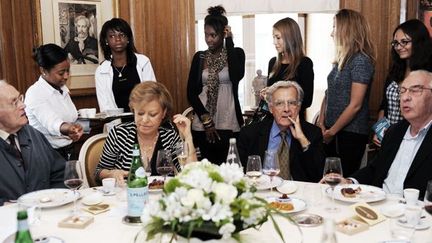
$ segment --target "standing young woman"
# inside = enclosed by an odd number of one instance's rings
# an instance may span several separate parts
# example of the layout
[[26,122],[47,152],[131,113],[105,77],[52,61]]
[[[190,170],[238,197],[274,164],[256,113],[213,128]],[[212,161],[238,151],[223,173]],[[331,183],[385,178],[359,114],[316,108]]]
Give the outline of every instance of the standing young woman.
[[369,129],[368,125],[369,111],[368,103],[371,84],[374,72],[375,54],[374,47],[370,38],[370,29],[369,25],[363,16],[354,10],[342,9],[335,15],[332,36],[334,39],[336,47],[336,54],[333,68],[328,76],[328,88],[322,104],[318,124],[322,130],[324,141],[327,145],[325,147],[327,156],[336,156],[341,158],[344,175],[349,175],[359,169],[361,161],[368,139]]
[[104,23],[100,35],[99,42],[103,52],[105,60],[101,64],[96,70],[95,76],[96,90],[100,111],[104,111],[118,108],[122,108],[126,111],[130,111],[129,105],[129,96],[134,86],[139,83],[145,81],[156,81],[155,76],[149,58],[141,54],[136,54],[137,51],[134,45],[134,40],[132,31],[129,25],[125,20],[118,18],[114,18]]
[[302,118],[304,118],[306,109],[312,104],[314,84],[313,83],[314,79],[313,64],[310,58],[305,56],[303,48],[303,43],[300,30],[298,24],[292,19],[287,17],[276,22],[273,26],[273,41],[278,55],[269,60],[268,70],[269,78],[266,86],[270,86],[276,82],[282,80],[296,81],[301,86],[304,91],[304,98],[299,115]]
[[225,9],[221,6],[210,7],[204,21],[205,40],[208,46],[208,50],[195,53],[191,66],[188,82],[187,91],[188,100],[197,115],[193,121],[192,130],[194,142],[200,149],[202,157],[214,163],[219,164],[226,160],[230,137],[238,137],[240,128],[244,123],[238,97],[238,84],[244,75],[245,67],[245,55],[242,49],[234,46],[231,29],[228,25],[228,20],[225,15]]
[[[399,85],[405,78],[411,70],[420,69],[426,69],[430,70],[432,67],[431,63],[432,51],[432,42],[427,29],[421,21],[416,19],[412,19],[405,22],[396,27],[393,33],[393,39],[391,43],[392,49],[391,48],[392,64],[384,88],[383,98],[378,116],[378,120],[384,117],[388,120],[390,124],[394,124],[402,120],[399,101]],[[380,142],[375,134],[373,140],[376,145],[380,146]]]
[[26,112],[29,120],[29,124],[41,132],[48,140],[53,148],[57,150],[65,159],[76,159],[78,156],[78,151],[73,151],[73,142],[79,140],[83,133],[83,129],[80,124],[75,123],[78,117],[77,110],[70,96],[66,83],[69,79],[70,75],[70,63],[67,52],[59,46],[54,44],[46,44],[35,49],[33,56],[40,69],[41,75],[37,81],[28,89],[25,96]]

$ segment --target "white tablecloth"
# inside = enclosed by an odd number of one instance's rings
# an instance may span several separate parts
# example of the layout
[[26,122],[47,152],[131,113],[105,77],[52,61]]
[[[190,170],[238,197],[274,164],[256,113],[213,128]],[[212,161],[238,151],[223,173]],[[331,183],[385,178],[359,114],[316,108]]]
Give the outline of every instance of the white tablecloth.
[[[110,211],[100,214],[94,216],[94,222],[89,225],[84,229],[79,229],[61,228],[57,226],[58,222],[67,217],[73,208],[73,203],[55,208],[42,210],[41,222],[39,224],[30,226],[33,237],[43,236],[56,236],[63,239],[66,243],[83,242],[116,242],[133,242],[136,235],[142,228],[139,226],[130,226],[122,223],[122,218],[126,212],[126,203],[118,201],[116,196],[105,196],[104,202],[110,205]],[[369,230],[352,235],[352,236],[337,232],[338,243],[343,243],[347,242],[351,243],[378,242],[391,239],[389,228],[389,219],[370,227]],[[323,194],[321,200],[313,205],[310,203],[305,211],[298,213],[311,213],[320,215],[325,218],[332,218],[338,221],[354,215],[353,211],[349,207],[349,203],[340,202],[336,201],[336,204],[341,208],[340,212],[331,215],[325,211],[324,207],[332,202],[329,198]],[[270,220],[262,226],[259,230],[251,229],[245,231],[241,233],[241,237],[246,242],[282,242],[273,227],[273,225]],[[10,235],[16,231],[16,222],[17,205],[14,204],[0,207],[0,242],[2,242]],[[295,243],[300,242],[300,235],[296,227],[285,219],[281,217],[276,216],[277,221],[284,235],[286,242],[290,242]],[[303,243],[319,243],[322,235],[323,225],[315,227],[302,227],[304,238]],[[309,183],[295,182],[298,186],[297,192],[289,196],[306,199],[311,187],[306,185],[313,185],[312,187],[318,187],[325,188],[326,185],[313,184]],[[419,230],[415,232],[413,242],[418,243],[423,243],[432,242],[432,228],[425,230]],[[388,202],[384,199],[383,201],[372,203],[370,205],[380,211]],[[425,212],[423,212],[429,224],[432,224],[432,217]],[[257,194],[267,197],[272,194],[268,191],[262,191]],[[155,200],[161,195],[157,193],[151,193],[151,200]],[[92,192],[92,189],[81,190],[82,196]],[[274,196],[280,196],[280,193],[273,191]],[[82,203],[78,200],[78,206],[83,207]],[[86,215],[91,215],[90,213],[82,212]]]

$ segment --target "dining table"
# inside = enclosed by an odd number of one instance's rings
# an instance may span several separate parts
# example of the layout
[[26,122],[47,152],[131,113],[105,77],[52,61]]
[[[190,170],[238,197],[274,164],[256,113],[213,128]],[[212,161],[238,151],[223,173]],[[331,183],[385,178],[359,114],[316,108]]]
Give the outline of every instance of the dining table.
[[[108,211],[94,215],[83,210],[87,206],[83,204],[83,198],[101,189],[99,188],[88,188],[79,190],[80,196],[77,202],[81,215],[93,217],[93,221],[83,229],[58,227],[59,222],[68,217],[73,209],[73,202],[58,207],[42,208],[38,222],[29,222],[31,234],[35,238],[43,236],[54,237],[68,243],[81,242],[95,242],[114,243],[145,242],[145,234],[141,225],[130,225],[123,223],[122,219],[127,214],[127,205],[126,198],[121,196],[119,191],[114,195],[102,196],[102,203],[110,205]],[[337,200],[332,202],[327,184],[323,184],[294,181],[289,182],[296,187],[288,197],[305,202],[305,206],[299,211],[288,215],[292,217],[303,214],[314,214],[333,221],[337,223],[345,219],[353,217],[355,213],[351,205],[354,203]],[[273,215],[280,228],[286,242],[299,243],[320,243],[324,228],[323,224],[306,227],[298,227],[285,217]],[[390,225],[390,220],[385,217],[382,222],[369,226],[368,229],[351,235],[336,231],[336,236],[339,243],[368,243],[391,242]],[[13,203],[0,207],[0,242],[10,242],[17,229],[17,217],[18,203]],[[243,231],[239,234],[243,242],[282,242],[274,227],[273,222],[269,220],[257,229],[251,228]],[[416,230],[411,240],[415,243],[432,243],[432,229],[429,227],[422,230]],[[387,198],[373,202],[369,202],[369,206],[379,213],[395,201]],[[282,196],[279,191],[266,189],[258,190],[256,195],[267,199]],[[162,195],[162,191],[150,192],[149,200],[158,200]],[[423,210],[422,214],[425,224],[432,225],[432,217]],[[334,203],[340,210],[335,213],[328,213],[325,208]],[[169,237],[165,237],[157,242],[168,242]]]

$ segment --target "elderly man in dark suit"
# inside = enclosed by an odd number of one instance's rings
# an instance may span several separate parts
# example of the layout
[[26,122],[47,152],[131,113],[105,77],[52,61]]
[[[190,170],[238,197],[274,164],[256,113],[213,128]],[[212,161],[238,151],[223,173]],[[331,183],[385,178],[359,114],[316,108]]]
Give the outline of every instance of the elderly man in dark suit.
[[303,97],[303,90],[296,82],[290,81],[279,81],[267,89],[266,94],[266,99],[269,105],[269,109],[273,116],[256,123],[243,127],[240,132],[238,148],[242,163],[245,169],[248,155],[259,155],[264,162],[264,157],[265,151],[275,151],[280,164],[280,176],[285,179],[291,179],[303,181],[317,182],[322,177],[324,160],[325,158],[322,145],[322,134],[319,128],[303,120],[299,120],[299,113]]
[[400,87],[400,105],[402,116],[406,119],[388,128],[386,132],[380,151],[375,158],[369,165],[353,174],[351,180],[364,184],[368,184],[383,188],[387,193],[395,193],[403,195],[403,188],[416,188],[420,190],[420,196],[423,197],[427,185],[427,181],[432,179],[432,129],[430,129],[432,121],[432,73],[424,70],[417,70],[410,73],[402,83]]
[[63,180],[65,161],[62,156],[51,147],[45,136],[30,126],[24,110],[25,106],[23,102],[23,97],[15,88],[4,81],[0,79],[0,207],[5,202],[15,200],[23,194],[33,191],[56,187],[64,187]]

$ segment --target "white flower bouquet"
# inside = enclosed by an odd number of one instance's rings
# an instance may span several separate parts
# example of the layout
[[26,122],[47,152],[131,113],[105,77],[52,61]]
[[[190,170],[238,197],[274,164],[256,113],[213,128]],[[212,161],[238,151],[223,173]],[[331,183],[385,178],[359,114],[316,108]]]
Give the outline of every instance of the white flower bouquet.
[[245,229],[262,225],[270,217],[274,224],[276,230],[284,242],[282,234],[271,213],[280,214],[277,210],[270,208],[264,199],[255,196],[256,189],[250,185],[244,176],[243,171],[237,164],[223,164],[219,166],[212,164],[206,160],[189,164],[185,166],[182,172],[165,184],[162,198],[157,201],[150,202],[144,211],[142,218],[148,241],[161,232],[172,234],[171,241],[176,239],[178,235],[188,238],[195,237],[202,239],[226,239],[232,237],[239,241],[239,232]]

